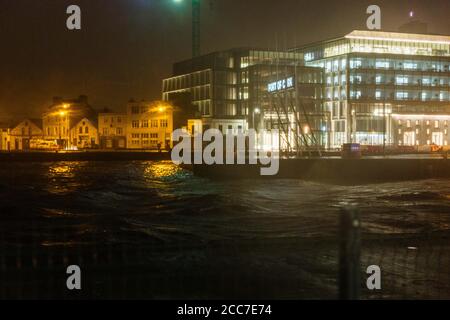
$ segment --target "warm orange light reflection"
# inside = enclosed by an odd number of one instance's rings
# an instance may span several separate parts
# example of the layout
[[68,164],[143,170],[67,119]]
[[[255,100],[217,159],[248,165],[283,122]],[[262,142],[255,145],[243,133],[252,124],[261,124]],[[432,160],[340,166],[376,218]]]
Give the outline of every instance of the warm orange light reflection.
[[169,177],[174,175],[180,170],[178,166],[175,165],[171,162],[164,162],[160,163],[153,163],[148,166],[145,171],[146,174],[149,175],[154,178],[162,178]]

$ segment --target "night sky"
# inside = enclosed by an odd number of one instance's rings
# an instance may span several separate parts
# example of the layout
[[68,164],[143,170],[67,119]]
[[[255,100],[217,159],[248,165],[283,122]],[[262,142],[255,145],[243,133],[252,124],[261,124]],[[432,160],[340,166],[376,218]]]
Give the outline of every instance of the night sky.
[[[190,0],[178,5],[170,0],[0,0],[0,119],[13,114],[18,117],[39,115],[50,103],[53,96],[75,97],[81,94],[87,94],[94,108],[110,107],[119,111],[130,98],[141,99],[159,99],[161,95],[161,79],[170,76],[173,62],[190,58],[191,52],[191,21]],[[235,47],[250,46],[265,48],[284,48],[344,35],[354,29],[366,29],[366,7],[371,4],[381,5],[383,29],[387,31],[397,30],[398,26],[408,20],[408,11],[414,9],[418,18],[429,23],[429,32],[450,35],[450,0],[390,0],[386,1],[360,0],[321,1],[317,0],[202,0],[202,53]],[[73,3],[82,8],[82,31],[70,31],[66,29],[66,8]]]

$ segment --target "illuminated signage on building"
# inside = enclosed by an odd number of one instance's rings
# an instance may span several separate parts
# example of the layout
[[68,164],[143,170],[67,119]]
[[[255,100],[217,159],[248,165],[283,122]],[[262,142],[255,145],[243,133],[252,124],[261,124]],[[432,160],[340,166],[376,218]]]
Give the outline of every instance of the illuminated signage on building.
[[268,92],[271,93],[280,91],[293,88],[294,86],[294,78],[292,77],[288,77],[290,78],[280,80],[275,82],[269,83],[268,86]]

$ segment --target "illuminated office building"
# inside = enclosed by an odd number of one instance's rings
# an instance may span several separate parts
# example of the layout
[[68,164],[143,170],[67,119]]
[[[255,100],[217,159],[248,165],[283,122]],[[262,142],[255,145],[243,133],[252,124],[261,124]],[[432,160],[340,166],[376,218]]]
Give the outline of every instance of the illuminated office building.
[[[282,133],[281,146],[288,151],[293,151],[299,147],[309,143],[305,139],[310,139],[314,130],[328,130],[326,123],[322,123],[321,102],[321,83],[323,79],[320,68],[304,67],[303,57],[301,53],[251,49],[234,49],[225,51],[213,53],[175,64],[172,77],[163,80],[163,100],[170,101],[175,105],[182,108],[187,108],[192,104],[197,114],[196,117],[201,119],[203,131],[209,128],[214,128],[226,133],[230,130],[234,133],[254,128],[260,131],[264,130],[279,129]],[[280,88],[269,92],[268,84],[284,80],[291,82],[288,87]],[[312,119],[321,113],[321,118],[312,125],[305,117],[306,112]],[[325,147],[327,141],[327,135],[317,135]],[[265,140],[262,136],[258,146],[262,147]],[[306,131],[308,136],[302,137],[301,132]],[[177,101],[185,101],[185,105],[181,106]]]
[[410,146],[435,144],[441,146],[448,145],[450,138],[448,127],[450,120],[450,36],[397,33],[373,31],[354,31],[341,38],[328,41],[324,41],[294,49],[293,52],[303,53],[306,66],[321,67],[324,71],[324,106],[331,116],[331,128],[330,147],[340,147],[343,143],[352,142],[368,145],[379,145]]
[[339,148],[345,143],[359,143],[363,145],[410,146],[435,144],[441,146],[449,145],[450,139],[448,127],[450,120],[450,36],[367,31],[354,31],[340,38],[311,44],[284,52],[238,49],[215,53],[174,64],[173,77],[163,80],[163,100],[176,101],[181,95],[197,112],[197,118],[202,118],[203,130],[211,127],[221,129],[279,129],[282,133],[286,150],[290,151],[314,145],[323,148]]

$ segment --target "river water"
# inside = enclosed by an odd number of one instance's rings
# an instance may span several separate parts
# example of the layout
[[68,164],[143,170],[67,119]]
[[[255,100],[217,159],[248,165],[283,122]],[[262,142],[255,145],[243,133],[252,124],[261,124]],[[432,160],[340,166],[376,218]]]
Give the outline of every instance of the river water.
[[[332,299],[338,295],[338,224],[340,209],[351,203],[360,209],[362,224],[361,265],[362,266],[362,298],[450,298],[450,184],[448,180],[430,180],[355,186],[343,186],[293,180],[270,180],[214,181],[196,177],[168,162],[72,162],[50,163],[8,163],[0,165],[0,298],[147,298],[151,299],[192,298],[253,298]],[[69,293],[65,288],[65,267],[71,264],[80,265],[86,284],[80,294]],[[382,270],[382,290],[374,292],[365,288],[365,267],[378,264]]]

